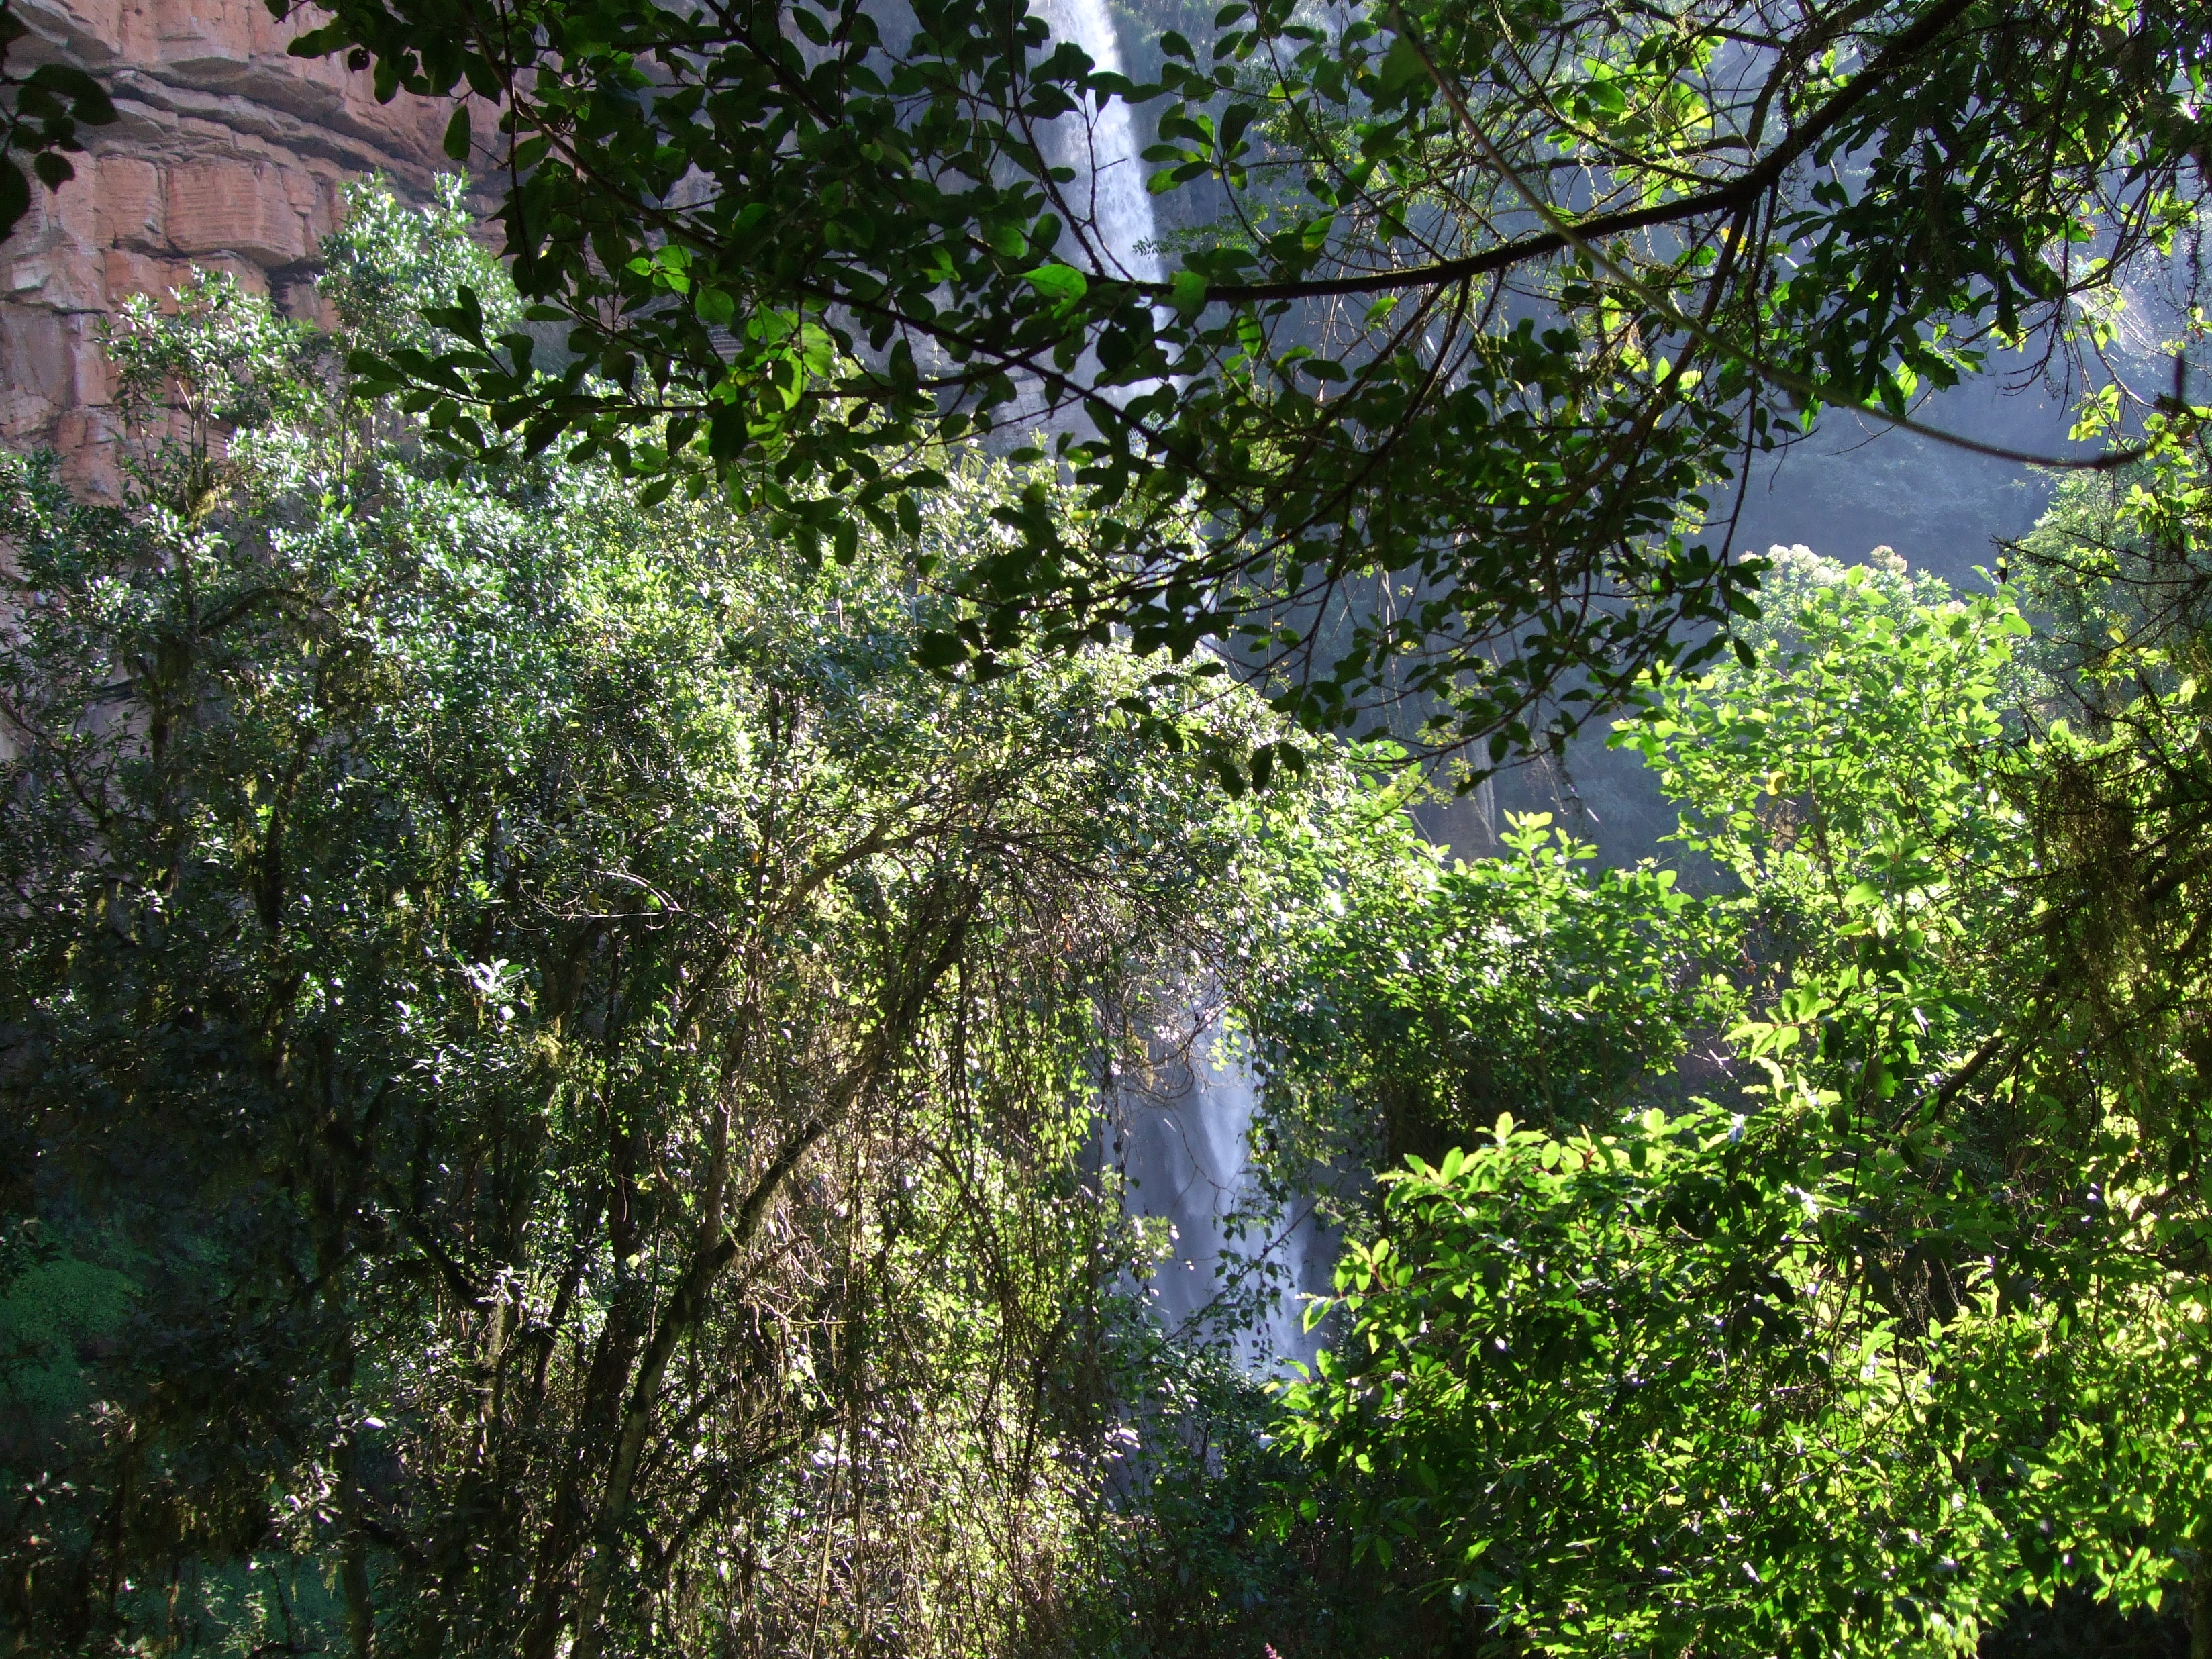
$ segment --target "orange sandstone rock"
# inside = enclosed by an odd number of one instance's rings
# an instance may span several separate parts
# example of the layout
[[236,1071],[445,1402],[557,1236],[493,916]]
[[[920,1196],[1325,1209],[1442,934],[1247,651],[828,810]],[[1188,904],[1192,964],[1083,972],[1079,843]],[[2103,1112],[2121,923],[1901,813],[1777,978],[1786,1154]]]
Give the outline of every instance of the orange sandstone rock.
[[96,494],[112,486],[107,379],[94,342],[97,319],[132,293],[165,294],[194,265],[226,270],[283,302],[309,305],[315,247],[335,222],[343,181],[380,172],[404,190],[422,190],[447,161],[439,147],[448,108],[404,96],[378,105],[367,72],[349,72],[339,59],[294,59],[286,46],[306,25],[275,22],[259,0],[15,0],[14,9],[32,32],[10,52],[11,69],[61,58],[101,76],[121,117],[109,128],[82,130],[89,153],[74,158],[77,176],[53,195],[34,185],[32,213],[0,249],[0,443],[58,448],[77,483]]

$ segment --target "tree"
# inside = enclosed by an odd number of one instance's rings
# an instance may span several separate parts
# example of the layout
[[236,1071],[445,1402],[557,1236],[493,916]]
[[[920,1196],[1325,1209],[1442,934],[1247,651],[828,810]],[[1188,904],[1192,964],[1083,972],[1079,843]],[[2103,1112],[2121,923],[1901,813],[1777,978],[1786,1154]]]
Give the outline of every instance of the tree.
[[1410,1154],[1433,1158],[1504,1109],[1555,1131],[1613,1120],[1626,1101],[1649,1099],[1653,1078],[1684,1056],[1691,1036],[1714,1018],[1710,957],[1733,941],[1725,929],[1708,938],[1706,907],[1676,886],[1676,872],[1650,868],[1582,873],[1595,850],[1553,826],[1548,813],[1520,817],[1503,836],[1508,855],[1447,866],[1401,811],[1390,811],[1362,849],[1340,829],[1330,839],[1325,878],[1338,889],[1340,902],[1285,907],[1291,924],[1239,981],[1240,1011],[1267,1069],[1269,1124],[1284,1146],[1307,1145],[1316,1164],[1353,1155],[1364,1168],[1393,1168]]
[[[166,312],[134,303],[110,344],[137,445],[124,507],[72,503],[46,460],[0,459],[12,634],[0,681],[9,751],[0,769],[0,1127],[8,1146],[0,1331],[9,1626],[54,1649],[214,1644],[366,1653],[1007,1650],[1087,1617],[1089,1517],[1103,1501],[1141,1257],[1094,1139],[1095,1079],[1210,941],[1240,813],[1114,707],[1144,671],[1117,650],[972,687],[927,676],[911,648],[934,610],[872,535],[848,565],[811,569],[717,503],[647,506],[606,467],[544,460],[447,473],[421,451],[419,423],[338,391],[331,343],[284,324],[222,278],[200,278]],[[468,266],[465,220],[368,200],[329,253],[354,327],[410,272]],[[1000,475],[970,469],[933,496],[919,532],[950,567],[989,550]],[[1231,696],[1192,720],[1265,734],[1251,700]]]
[[[1127,629],[1139,653],[1224,640],[1309,732],[1367,728],[1395,698],[1420,750],[1490,741],[1480,761],[1613,702],[1648,668],[1704,658],[1749,605],[1754,573],[1700,526],[1726,521],[1732,470],[1834,404],[1896,418],[2014,343],[2083,358],[2109,325],[2104,300],[2196,230],[2204,182],[2204,38],[2192,6],[2088,0],[1887,0],[1876,5],[1346,4],[1316,14],[1288,0],[1243,0],[1148,39],[1146,79],[1112,72],[1023,4],[665,8],[645,0],[542,0],[518,9],[464,0],[343,0],[294,47],[374,68],[380,90],[453,98],[453,154],[495,125],[508,257],[534,317],[568,326],[566,361],[542,366],[538,334],[499,333],[457,312],[458,348],[363,361],[374,386],[407,392],[457,453],[574,444],[666,489],[719,480],[806,543],[850,557],[860,523],[909,535],[955,442],[1041,426],[1077,493],[1065,514],[1037,495],[1003,507],[1014,544],[956,573],[915,566],[963,604],[924,635],[927,663],[975,671]],[[1117,243],[1097,183],[1122,120],[1141,123],[1164,223],[1150,252]]]
[[[2198,544],[2161,541],[2197,471],[2175,461],[2159,490],[2075,489],[2026,546],[2039,560],[2028,586],[2060,617],[2127,612],[2145,625],[2106,635],[2090,660],[2020,643],[2030,629],[2009,595],[1959,600],[1932,582],[1809,562],[1786,574],[1753,665],[1667,680],[1644,720],[1623,726],[1682,806],[1682,839],[1731,875],[1696,911],[1695,940],[1734,938],[1732,1019],[1715,1098],[1668,1110],[1635,1102],[1571,1133],[1522,1127],[1513,1116],[1389,1177],[1382,1218],[1340,1269],[1341,1340],[1293,1399],[1295,1432],[1378,1553],[1401,1555],[1495,1636],[1556,1653],[1966,1651],[2020,1604],[2084,1593],[2123,1612],[2176,1600],[2212,1628],[2212,1479],[2203,1397],[2209,1214],[2201,1165],[2212,967],[2204,950],[2208,805],[2201,702],[2175,665],[2202,651],[2202,611],[2130,599],[2116,547],[2150,557],[2170,590]],[[2055,719],[2058,670],[2111,715],[2095,732]],[[1671,1091],[1663,1046],[1646,1097]]]

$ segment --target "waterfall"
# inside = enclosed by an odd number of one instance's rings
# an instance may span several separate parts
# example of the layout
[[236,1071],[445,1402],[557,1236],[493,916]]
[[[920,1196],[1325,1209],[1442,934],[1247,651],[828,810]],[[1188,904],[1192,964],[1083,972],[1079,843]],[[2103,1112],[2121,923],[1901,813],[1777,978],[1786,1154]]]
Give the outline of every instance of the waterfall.
[[[1263,1255],[1283,1270],[1260,1297],[1256,1327],[1237,1333],[1236,1346],[1248,1371],[1281,1372],[1289,1360],[1310,1364],[1318,1342],[1303,1328],[1306,1296],[1326,1291],[1333,1243],[1309,1214],[1273,1212],[1265,1203],[1252,1163],[1250,1133],[1258,1104],[1257,1080],[1239,1055],[1224,1052],[1218,1020],[1192,1011],[1199,1024],[1174,1059],[1115,1103],[1121,1114],[1121,1164],[1131,1185],[1126,1201],[1133,1214],[1164,1219],[1174,1229],[1171,1251],[1155,1273],[1155,1313],[1168,1329],[1203,1328],[1237,1288],[1238,1264]],[[1239,1220],[1251,1230],[1233,1239],[1229,1230]]]
[[[1157,229],[1129,106],[1119,99],[1108,99],[1101,108],[1091,105],[1054,124],[1054,161],[1076,171],[1076,179],[1067,188],[1076,206],[1088,208],[1087,218],[1096,234],[1087,251],[1103,263],[1106,270],[1134,280],[1163,281],[1163,261],[1150,246]],[[1048,24],[1055,40],[1079,45],[1101,72],[1125,74],[1116,30],[1105,0],[1036,0],[1030,9]]]
[[[1158,228],[1131,108],[1126,102],[1109,97],[1102,101],[1082,100],[1077,110],[1048,124],[1041,139],[1047,161],[1075,174],[1060,190],[1069,211],[1058,250],[1060,258],[1084,270],[1137,281],[1164,281],[1164,264],[1153,245]],[[1126,74],[1114,20],[1105,0],[1033,0],[1031,11],[1047,23],[1054,40],[1079,46],[1099,72]],[[1093,431],[1087,413],[1063,406],[1048,424],[1079,432]],[[1043,416],[1047,404],[1040,388],[1024,388],[1014,412],[1017,417]],[[1107,389],[1104,394],[1120,407],[1158,384],[1147,380]],[[1086,351],[1078,374],[1096,376],[1097,359]],[[1166,321],[1170,313],[1155,307],[1155,324]]]
[[[1124,1114],[1121,1164],[1132,1184],[1127,1203],[1135,1214],[1164,1218],[1175,1229],[1175,1248],[1156,1276],[1157,1311],[1170,1329],[1204,1318],[1231,1285],[1237,1258],[1264,1252],[1287,1271],[1288,1284],[1267,1300],[1258,1328],[1239,1336],[1240,1358],[1253,1370],[1279,1370],[1285,1360],[1310,1361],[1316,1343],[1303,1329],[1304,1294],[1325,1290],[1329,1250],[1311,1219],[1297,1216],[1261,1218],[1266,1237],[1229,1237],[1230,1218],[1253,1215],[1259,1202],[1249,1139],[1258,1101],[1256,1080],[1241,1060],[1221,1050],[1218,1026],[1192,1007],[1188,1063],[1166,1068],[1177,1082],[1127,1095],[1114,1105]],[[1086,229],[1069,228],[1061,252],[1071,262],[1134,280],[1163,281],[1164,264],[1153,246],[1157,228],[1130,107],[1109,98],[1055,120],[1047,140],[1050,160],[1076,174],[1064,189]],[[1116,29],[1106,0],[1033,0],[1032,11],[1047,22],[1054,40],[1078,45],[1100,71],[1126,74]]]

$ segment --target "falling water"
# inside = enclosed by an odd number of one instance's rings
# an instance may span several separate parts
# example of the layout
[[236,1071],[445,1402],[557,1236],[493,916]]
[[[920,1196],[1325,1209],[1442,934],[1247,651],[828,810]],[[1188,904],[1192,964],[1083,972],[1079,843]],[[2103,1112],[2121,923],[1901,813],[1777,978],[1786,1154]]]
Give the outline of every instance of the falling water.
[[[1120,100],[1109,99],[1054,123],[1054,161],[1073,169],[1077,178],[1068,188],[1073,205],[1083,210],[1094,234],[1077,246],[1115,273],[1135,281],[1162,281],[1163,264],[1152,243],[1157,230],[1129,106]],[[1097,72],[1125,74],[1116,32],[1105,0],[1036,0],[1031,10],[1047,22],[1055,40],[1076,44],[1091,58]]]
[[[1316,1345],[1303,1328],[1304,1293],[1324,1288],[1310,1281],[1326,1258],[1312,1222],[1297,1218],[1261,1218],[1265,1234],[1231,1240],[1228,1223],[1260,1207],[1249,1139],[1258,1097],[1255,1078],[1238,1058],[1221,1053],[1218,1027],[1203,1025],[1192,1036],[1182,1085],[1123,1097],[1122,1162],[1132,1184],[1129,1205],[1137,1214],[1165,1218],[1174,1230],[1174,1252],[1158,1272],[1157,1310],[1170,1328],[1205,1321],[1236,1278],[1237,1258],[1262,1251],[1287,1271],[1287,1285],[1270,1297],[1261,1324],[1240,1340],[1243,1358],[1251,1370],[1276,1370],[1285,1359],[1310,1360]],[[1048,141],[1050,160],[1076,174],[1065,189],[1086,231],[1070,230],[1061,257],[1133,280],[1161,281],[1164,266],[1153,244],[1157,230],[1130,107],[1120,100],[1108,99],[1056,120]],[[1105,0],[1032,0],[1055,40],[1079,45],[1100,72],[1126,73],[1115,28]]]
[[[1155,1312],[1166,1328],[1201,1335],[1243,1296],[1257,1294],[1259,1321],[1236,1336],[1239,1355],[1248,1370],[1279,1371],[1285,1361],[1310,1362],[1317,1342],[1303,1328],[1306,1297],[1325,1289],[1329,1243],[1310,1216],[1268,1205],[1252,1162],[1251,1131],[1259,1101],[1255,1079],[1239,1056],[1223,1052],[1218,1024],[1206,1023],[1181,1048],[1188,1057],[1158,1067],[1145,1087],[1122,1091],[1120,1162],[1131,1184],[1126,1203],[1136,1215],[1165,1219],[1172,1230],[1170,1250],[1155,1274]],[[1281,1271],[1266,1279],[1254,1275],[1251,1264],[1263,1257]]]
[[[1084,100],[1077,111],[1048,124],[1040,145],[1052,166],[1070,170],[1074,178],[1060,187],[1068,222],[1058,248],[1059,258],[1090,273],[1151,283],[1164,280],[1164,262],[1153,244],[1157,228],[1131,108],[1119,99]],[[1047,23],[1054,41],[1077,44],[1091,59],[1097,73],[1125,73],[1116,31],[1106,0],[1033,0],[1032,11]],[[1041,387],[1024,386],[1014,413],[1018,425],[1024,416],[1042,416],[1049,428],[1093,433],[1090,411],[1063,405],[1050,414]],[[1105,387],[1103,394],[1119,407],[1158,386],[1153,380]],[[1090,378],[1099,373],[1095,356],[1086,353],[1078,373]],[[1170,313],[1155,307],[1155,323],[1165,323]]]

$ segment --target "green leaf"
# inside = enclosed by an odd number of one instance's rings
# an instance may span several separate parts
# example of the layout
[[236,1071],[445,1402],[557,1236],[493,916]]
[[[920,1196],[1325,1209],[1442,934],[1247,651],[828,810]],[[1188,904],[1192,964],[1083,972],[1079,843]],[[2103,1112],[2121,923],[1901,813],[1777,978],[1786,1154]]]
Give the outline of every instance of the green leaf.
[[941,629],[931,629],[922,632],[915,650],[915,661],[923,668],[942,672],[967,661],[970,654],[969,649],[955,631]]
[[1065,315],[1074,310],[1087,295],[1088,281],[1081,271],[1063,264],[1050,264],[1026,272],[1026,280],[1042,295],[1052,301],[1056,313]]
[[700,287],[693,296],[694,307],[701,320],[710,326],[727,326],[735,316],[735,301],[726,289],[711,287]]
[[1381,66],[1378,76],[1385,98],[1399,96],[1410,88],[1429,84],[1430,74],[1421,53],[1409,36],[1395,35]]
[[1171,303],[1177,313],[1187,321],[1195,317],[1204,307],[1206,302],[1207,284],[1205,276],[1200,272],[1186,267],[1175,272],[1171,284]]

